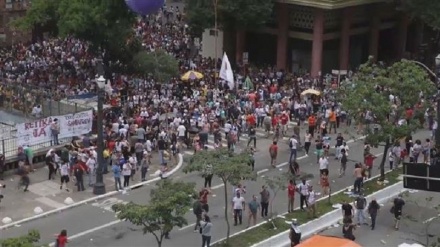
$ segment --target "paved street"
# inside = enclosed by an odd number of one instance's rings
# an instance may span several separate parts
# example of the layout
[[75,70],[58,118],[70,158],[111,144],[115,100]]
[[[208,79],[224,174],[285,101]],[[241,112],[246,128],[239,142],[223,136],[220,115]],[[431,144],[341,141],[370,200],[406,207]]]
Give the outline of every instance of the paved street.
[[[403,219],[398,231],[394,230],[393,225],[394,224],[393,215],[389,213],[392,203],[390,202],[382,206],[376,222],[376,228],[373,232],[369,226],[362,226],[356,229],[354,233],[357,243],[364,247],[393,246],[397,246],[403,243],[417,243],[428,246],[426,236],[431,235],[438,237],[440,225],[440,219],[432,219],[440,213],[432,208],[440,204],[440,198],[437,192],[418,192],[412,191],[408,195],[408,197],[404,197],[406,204],[403,210]],[[338,226],[322,232],[321,235],[342,237],[342,227]],[[430,197],[434,198],[429,203],[425,200]],[[430,222],[424,225],[423,222]],[[428,229],[424,228],[429,225]]]
[[[30,229],[38,229],[42,236],[42,243],[53,242],[53,235],[63,228],[67,229],[71,242],[70,246],[145,246],[145,242],[155,241],[153,237],[149,235],[144,236],[140,230],[129,223],[119,223],[110,209],[111,205],[118,202],[126,202],[133,201],[139,203],[147,203],[151,185],[132,191],[128,194],[115,196],[92,204],[85,205],[54,215],[24,224],[1,232],[2,237],[10,237],[24,234]],[[280,150],[277,169],[269,168],[269,158],[266,150],[271,140],[260,139],[257,145],[260,150],[256,155],[256,168],[260,177],[254,182],[245,182],[247,189],[246,200],[250,199],[251,195],[258,194],[261,187],[264,183],[263,176],[271,176],[286,171],[286,162],[288,158],[288,147],[286,142],[280,144]],[[213,242],[222,238],[226,235],[226,228],[223,215],[225,202],[223,196],[223,187],[218,179],[213,179],[213,195],[209,198],[210,214],[213,219],[214,229]],[[178,230],[174,230],[171,234],[171,240],[166,240],[163,246],[199,246],[200,237],[198,233],[193,233],[194,221],[193,215],[189,211],[188,218],[190,225]],[[344,178],[337,178],[339,163],[331,159],[330,172],[332,190],[336,191],[351,185],[354,181],[349,174]],[[302,172],[317,174],[318,170],[315,156],[305,157],[303,152],[299,152],[299,161]],[[358,141],[350,141],[350,160],[362,160],[363,140]],[[286,192],[280,192],[273,206],[274,212],[285,213],[287,207]],[[187,181],[196,181],[198,188],[202,187],[202,179],[196,174],[184,174],[179,172],[174,175],[174,179],[181,179]],[[246,220],[242,226],[232,227],[232,233],[245,229],[246,225]],[[427,135],[428,131],[422,131],[415,136],[421,138]],[[373,149],[372,152],[378,156],[382,155],[380,149]],[[318,189],[317,178],[310,182]],[[373,169],[374,176],[378,173],[377,169]],[[243,138],[241,146],[247,141]],[[232,188],[227,188],[229,195]],[[377,165],[381,159],[376,159]],[[353,161],[348,164],[353,165]]]

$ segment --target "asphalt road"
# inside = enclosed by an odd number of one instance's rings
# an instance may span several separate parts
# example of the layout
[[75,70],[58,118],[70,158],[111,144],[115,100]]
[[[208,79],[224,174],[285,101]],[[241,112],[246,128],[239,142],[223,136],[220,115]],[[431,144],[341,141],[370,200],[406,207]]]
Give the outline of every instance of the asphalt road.
[[[403,209],[403,216],[398,232],[394,228],[394,220],[393,216],[390,212],[391,202],[384,205],[381,209],[378,216],[375,230],[371,230],[369,226],[362,226],[357,228],[354,233],[357,243],[364,247],[393,246],[398,246],[403,243],[413,244],[418,243],[428,247],[427,235],[439,236],[440,222],[440,218],[432,219],[439,216],[440,210],[435,210],[434,207],[440,205],[440,197],[438,193],[432,192],[417,192],[413,191],[404,197],[406,204]],[[342,226],[337,226],[322,232],[321,235],[342,237]],[[426,198],[432,197],[432,201],[427,201]],[[429,238],[431,242],[435,239]],[[424,224],[423,222],[430,222]]]
[[[126,222],[118,222],[110,208],[112,204],[119,202],[126,202],[147,203],[151,187],[155,185],[149,185],[124,195],[121,194],[93,204],[84,205],[71,210],[54,215],[0,232],[1,237],[5,238],[23,235],[30,229],[38,229],[42,237],[41,243],[48,243],[54,240],[53,236],[63,229],[67,229],[71,241],[69,246],[87,247],[98,246],[156,246],[153,235],[143,235],[140,229]],[[261,176],[272,176],[281,172],[286,172],[287,168],[284,164],[288,159],[288,147],[286,143],[281,143],[278,162],[281,163],[277,169],[270,168],[267,147],[262,148],[256,155],[256,170],[260,172],[257,181],[245,182],[247,188],[246,201],[254,194],[258,195],[261,187],[265,183]],[[209,198],[210,214],[214,225],[212,241],[224,238],[226,234],[226,225],[224,221],[224,209],[225,201],[223,195],[224,191],[220,181],[214,178],[213,183],[213,195]],[[176,229],[171,232],[171,239],[164,242],[163,246],[200,246],[200,235],[193,232],[194,220],[193,212],[188,212],[187,218],[190,225],[180,229]],[[338,179],[339,162],[332,160],[330,166],[330,174],[332,191],[336,191],[353,184],[354,178],[350,175],[354,162],[349,163],[346,176]],[[304,153],[300,152],[298,156],[301,170],[307,173],[318,174],[319,168],[316,162],[316,157],[312,154],[308,157],[303,157]],[[286,192],[280,192],[273,205],[274,212],[283,213],[287,211],[287,203]],[[350,143],[350,159],[362,160],[363,140]],[[198,188],[202,187],[203,179],[196,174],[185,174],[178,172],[172,177],[188,181],[196,181]],[[243,230],[247,224],[246,220],[243,225],[231,226],[231,233]],[[320,189],[317,184],[318,180],[314,178],[311,182],[315,188]],[[373,149],[372,154],[381,155],[381,149]],[[227,190],[229,195],[228,206],[230,201],[232,188],[228,186]],[[377,174],[378,170],[373,168],[373,175]],[[424,137],[427,132],[416,136]],[[232,213],[229,216],[232,222]],[[376,164],[381,160],[377,159]]]

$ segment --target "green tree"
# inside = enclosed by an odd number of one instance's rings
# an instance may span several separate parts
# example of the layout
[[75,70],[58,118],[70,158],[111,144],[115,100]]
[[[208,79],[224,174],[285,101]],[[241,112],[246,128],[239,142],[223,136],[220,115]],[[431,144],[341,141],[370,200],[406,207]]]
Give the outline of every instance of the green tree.
[[40,233],[36,230],[30,230],[27,235],[22,236],[13,238],[3,239],[5,240],[0,240],[0,246],[3,247],[32,247],[43,246],[37,244],[40,239]]
[[187,18],[190,28],[196,35],[200,36],[204,29],[214,26],[215,19],[214,15],[215,3],[217,1],[218,11],[218,23],[220,27],[225,28],[236,29],[257,28],[265,24],[270,20],[274,6],[274,0],[191,0],[186,0],[186,10]]
[[403,9],[413,16],[421,19],[425,23],[435,29],[440,29],[440,17],[438,14],[440,11],[440,1],[422,0],[402,0],[401,2]]
[[74,0],[34,0],[26,15],[14,24],[21,29],[34,29],[38,26],[46,26],[52,23],[56,23],[57,33],[62,37],[72,36],[90,42],[94,51],[105,51],[104,61],[107,66],[112,61],[116,61],[122,59],[116,55],[124,54],[126,48],[126,44],[132,34],[132,26],[135,20],[135,14],[129,10],[125,4],[124,0],[96,0],[92,1]]
[[296,180],[290,172],[287,173],[284,173],[277,175],[269,177],[264,177],[264,180],[266,184],[273,193],[270,203],[269,202],[270,208],[270,216],[268,220],[272,222],[274,229],[278,228],[277,227],[272,219],[279,213],[273,211],[273,205],[279,191],[283,191],[287,189],[288,184],[289,180]]
[[136,54],[133,58],[133,66],[134,72],[145,77],[152,75],[156,79],[162,82],[166,82],[179,74],[179,68],[178,61],[171,55],[162,50],[157,50],[153,52],[142,51]]
[[144,234],[150,233],[154,236],[159,247],[161,247],[163,239],[174,227],[182,227],[189,224],[184,216],[192,206],[193,199],[195,195],[195,183],[177,182],[167,179],[157,183],[157,187],[152,189],[148,205],[142,205],[131,202],[127,204],[117,204],[112,206],[112,208],[116,213],[118,218],[122,220],[129,221],[133,224],[142,227]]
[[[405,119],[405,114],[408,107],[414,108],[420,101],[420,93],[426,96],[435,91],[434,84],[429,80],[428,73],[418,65],[408,60],[404,60],[395,63],[388,67],[374,63],[371,56],[366,63],[360,66],[351,83],[345,84],[345,86],[338,89],[338,94],[342,101],[343,108],[348,111],[355,121],[362,123],[364,122],[364,113],[369,110],[374,116],[373,124],[367,124],[364,129],[367,136],[366,141],[373,146],[378,146],[380,145],[384,147],[383,156],[380,165],[381,180],[385,179],[385,168],[384,166],[389,148],[402,138],[417,130],[423,121],[423,115],[427,107],[429,107],[429,101],[421,105],[421,108],[417,108],[414,117],[407,124],[399,125],[399,120]],[[389,97],[390,93],[398,98],[397,104],[391,104]],[[379,90],[379,88],[388,90]]]
[[186,173],[191,172],[198,172],[202,174],[205,171],[208,164],[212,166],[212,171],[213,175],[218,177],[223,181],[225,207],[224,214],[227,227],[226,243],[229,241],[230,233],[230,227],[228,209],[231,201],[228,195],[228,184],[235,185],[239,184],[241,180],[248,180],[256,178],[256,173],[254,173],[249,165],[251,161],[251,157],[249,153],[245,151],[237,154],[230,152],[226,147],[212,151],[203,151],[195,153],[191,158],[183,171]]

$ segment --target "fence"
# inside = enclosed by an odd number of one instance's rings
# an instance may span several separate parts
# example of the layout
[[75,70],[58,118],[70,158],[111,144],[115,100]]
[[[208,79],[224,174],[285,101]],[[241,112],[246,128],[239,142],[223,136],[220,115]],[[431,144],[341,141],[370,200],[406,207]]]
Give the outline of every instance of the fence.
[[[17,139],[16,137],[10,137],[12,138],[2,139],[0,142],[0,149],[1,151],[4,155],[6,159],[13,157],[17,155],[18,148]],[[28,146],[34,150],[34,151],[43,149],[44,148],[49,148],[53,146],[54,146],[52,141],[48,141],[48,142],[41,143]],[[73,138],[70,137],[66,138],[62,138],[59,140],[60,144],[65,144],[70,143],[72,139]]]
[[0,108],[2,108],[6,111],[18,113],[27,117],[31,117],[33,107],[40,104],[42,108],[42,116],[45,117],[56,115],[62,115],[89,110],[91,107],[66,100],[61,100],[63,96],[57,93],[52,93],[49,88],[32,86],[33,85],[24,85],[17,83],[1,83],[0,84]]

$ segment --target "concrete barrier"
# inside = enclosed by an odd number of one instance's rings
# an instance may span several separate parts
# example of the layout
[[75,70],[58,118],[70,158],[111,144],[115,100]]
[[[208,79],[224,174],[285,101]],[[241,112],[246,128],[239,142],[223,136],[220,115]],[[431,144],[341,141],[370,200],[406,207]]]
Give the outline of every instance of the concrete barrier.
[[[69,205],[52,210],[27,218],[13,222],[6,220],[6,224],[4,219],[3,223],[6,225],[0,226],[0,230],[4,230],[13,227],[17,225],[21,225],[24,223],[36,220],[54,214],[74,208],[88,203],[97,201],[101,199],[116,195],[121,192],[117,191],[112,191],[105,194],[93,197],[88,199],[73,203]],[[161,180],[158,176],[157,178],[151,179],[147,181],[141,182],[130,186],[130,190],[136,189],[148,184]],[[175,168],[168,172],[166,177],[170,176],[176,172],[182,167],[183,163],[183,155],[178,153],[179,159],[178,163]]]

